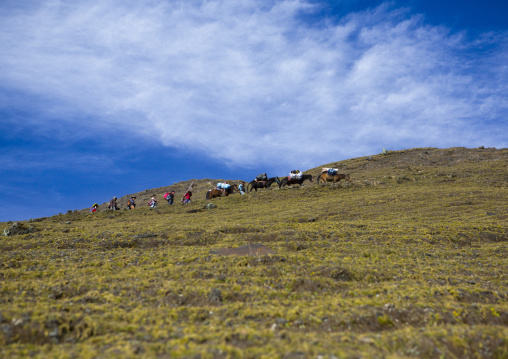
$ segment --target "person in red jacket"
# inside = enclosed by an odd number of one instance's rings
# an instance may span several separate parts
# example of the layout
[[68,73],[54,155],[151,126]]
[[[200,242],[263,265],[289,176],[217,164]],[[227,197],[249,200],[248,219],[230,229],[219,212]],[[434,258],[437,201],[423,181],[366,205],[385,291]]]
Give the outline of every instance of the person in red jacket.
[[182,204],[190,203],[191,201],[192,193],[190,190],[186,192],[182,198],[181,203],[182,201]]

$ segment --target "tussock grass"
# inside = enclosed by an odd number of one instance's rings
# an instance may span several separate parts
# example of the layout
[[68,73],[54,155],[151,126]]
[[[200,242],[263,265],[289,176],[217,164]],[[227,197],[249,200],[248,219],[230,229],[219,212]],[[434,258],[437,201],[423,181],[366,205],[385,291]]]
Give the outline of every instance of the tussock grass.
[[[30,232],[0,238],[0,357],[85,357],[247,357],[251,358],[366,357],[452,357],[506,358],[508,354],[508,177],[507,166],[508,150],[472,149],[416,149],[354,159],[326,165],[351,174],[352,183],[318,186],[315,182],[300,188],[273,188],[242,196],[237,194],[205,202],[208,179],[197,183],[193,205],[160,206],[154,210],[143,206],[133,211],[87,213],[80,210],[21,223],[23,230],[32,227]],[[253,257],[237,255],[221,256],[211,253],[218,248],[234,248],[251,244],[263,244],[276,254]],[[204,209],[207,202],[217,204],[217,209]],[[317,174],[322,166],[306,172]],[[188,182],[174,186],[188,187]]]

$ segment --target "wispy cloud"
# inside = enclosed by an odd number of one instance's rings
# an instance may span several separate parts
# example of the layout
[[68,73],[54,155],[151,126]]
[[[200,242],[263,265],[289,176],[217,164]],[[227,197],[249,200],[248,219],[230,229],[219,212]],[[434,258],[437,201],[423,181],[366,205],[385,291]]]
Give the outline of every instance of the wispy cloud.
[[0,155],[0,161],[2,164],[1,172],[9,173],[9,172],[22,170],[26,171],[30,171],[34,174],[44,170],[60,170],[68,168],[85,173],[91,170],[106,170],[112,167],[112,159],[102,154],[97,155],[83,154],[76,152],[57,151],[53,150],[41,152],[23,151],[18,150],[12,151],[7,150]]
[[86,121],[83,136],[118,129],[170,146],[201,151],[205,155],[243,166],[247,158],[251,165],[276,161],[295,166],[315,165],[340,158],[379,152],[382,147],[451,146],[506,146],[508,78],[505,62],[508,54],[506,34],[494,34],[469,42],[462,36],[449,34],[445,28],[426,25],[421,17],[385,5],[372,10],[350,14],[339,21],[312,26],[303,22],[298,14],[315,11],[315,5],[303,0],[269,1],[254,0],[161,1],[53,1],[46,2],[23,2],[23,8],[0,6],[0,90],[3,94],[0,105],[4,108],[29,106],[42,116],[23,119],[43,128],[58,127],[60,122]]

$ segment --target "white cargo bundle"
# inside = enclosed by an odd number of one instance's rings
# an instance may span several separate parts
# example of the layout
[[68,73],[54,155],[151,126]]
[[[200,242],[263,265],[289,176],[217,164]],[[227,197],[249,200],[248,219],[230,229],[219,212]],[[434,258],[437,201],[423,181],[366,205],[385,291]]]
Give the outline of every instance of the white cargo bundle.
[[217,187],[215,188],[222,189],[228,189],[232,186],[229,184],[219,182],[218,184],[217,182]]
[[302,177],[303,173],[299,171],[297,172],[299,173],[295,173],[291,172],[289,175],[289,178],[292,180],[300,180]]

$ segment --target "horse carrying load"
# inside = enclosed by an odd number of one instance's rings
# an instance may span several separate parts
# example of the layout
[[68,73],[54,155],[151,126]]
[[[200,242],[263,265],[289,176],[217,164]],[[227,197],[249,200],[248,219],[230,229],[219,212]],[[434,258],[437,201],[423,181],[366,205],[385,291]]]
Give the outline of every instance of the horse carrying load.
[[295,171],[291,171],[289,175],[281,180],[279,184],[279,188],[285,187],[286,185],[290,185],[297,184],[301,187],[305,180],[309,180],[311,182],[313,181],[312,176],[313,175],[307,174],[304,175],[301,171],[297,170],[293,170]]
[[277,177],[268,178],[266,173],[264,173],[259,175],[252,181],[247,185],[247,192],[249,192],[253,190],[257,191],[257,189],[265,188],[269,188],[272,184],[276,182],[279,183],[279,178]]
[[226,196],[233,193],[233,191],[238,191],[238,187],[235,183],[231,185],[227,183],[218,182],[216,188],[207,191],[206,195],[206,199],[212,199],[217,197]]
[[318,184],[323,183],[330,182],[334,182],[334,183],[338,182],[343,179],[349,181],[347,182],[351,182],[349,174],[339,174],[337,168],[329,168],[323,167],[322,170],[321,174],[318,176],[317,181]]

